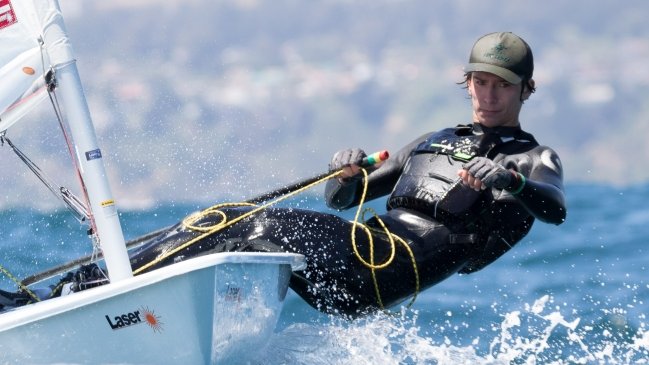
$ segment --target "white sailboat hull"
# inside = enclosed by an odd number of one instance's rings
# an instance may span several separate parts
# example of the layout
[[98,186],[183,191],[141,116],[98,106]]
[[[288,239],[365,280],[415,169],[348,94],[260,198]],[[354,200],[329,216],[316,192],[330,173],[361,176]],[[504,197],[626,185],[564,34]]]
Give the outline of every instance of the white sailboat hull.
[[205,364],[240,363],[262,351],[276,325],[288,287],[291,271],[303,266],[303,257],[295,254],[255,253],[218,253],[195,258],[111,284],[26,306],[0,315],[0,364]]

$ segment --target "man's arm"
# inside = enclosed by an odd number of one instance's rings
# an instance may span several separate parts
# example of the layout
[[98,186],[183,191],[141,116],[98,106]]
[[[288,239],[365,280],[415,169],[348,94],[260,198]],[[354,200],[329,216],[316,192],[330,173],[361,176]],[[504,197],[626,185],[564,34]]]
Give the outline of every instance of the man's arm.
[[[366,198],[367,201],[389,194],[398,180],[403,168],[409,157],[412,150],[427,138],[427,134],[416,139],[401,149],[396,153],[391,153],[389,159],[381,164],[377,169],[369,173],[368,178],[368,190]],[[327,183],[325,189],[325,198],[328,206],[335,209],[342,210],[355,206],[359,203],[361,197],[363,182],[358,176],[345,179],[330,179]],[[354,166],[351,170],[358,171],[358,167]]]
[[493,161],[485,157],[475,158],[465,165],[464,169],[458,172],[464,183],[476,190],[487,188],[493,188],[509,192],[532,216],[546,223],[560,224],[565,220],[566,214],[565,200],[563,188],[563,175],[561,163],[557,154],[550,148],[543,146],[538,146],[525,153],[506,156],[502,159],[497,158]]
[[563,174],[561,162],[557,154],[551,148],[540,146],[535,149],[535,153],[532,156],[532,167],[528,176],[524,176],[525,181],[520,181],[519,191],[514,195],[519,202],[523,205],[528,212],[536,218],[547,223],[560,224],[564,222],[566,217],[565,195],[563,185]]

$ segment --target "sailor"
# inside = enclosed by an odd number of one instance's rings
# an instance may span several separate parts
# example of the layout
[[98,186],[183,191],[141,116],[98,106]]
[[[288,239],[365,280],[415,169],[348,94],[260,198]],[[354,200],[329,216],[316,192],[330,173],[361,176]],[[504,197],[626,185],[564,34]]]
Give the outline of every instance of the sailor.
[[[286,251],[306,255],[307,268],[294,274],[290,282],[291,288],[312,306],[324,312],[356,316],[381,308],[395,305],[456,273],[473,273],[485,267],[509,250],[529,232],[535,220],[560,225],[566,217],[561,163],[556,151],[538,143],[534,137],[520,128],[519,115],[523,104],[535,90],[532,50],[523,39],[510,32],[488,34],[478,39],[472,48],[463,81],[472,105],[472,122],[425,134],[409,143],[364,178],[358,166],[366,153],[357,147],[336,152],[330,164],[331,171],[344,170],[338,179],[329,180],[325,190],[326,202],[331,207],[342,210],[354,207],[360,202],[363,188],[367,183],[367,201],[387,195],[387,213],[368,220],[367,225],[372,227],[371,238],[360,230],[352,236],[352,223],[335,215],[296,209],[266,209],[161,261],[147,270],[206,252],[223,251]],[[132,267],[136,269],[184,242],[195,233],[180,225],[132,255]],[[231,218],[244,214],[251,208],[230,208],[223,211]],[[220,218],[205,216],[199,224],[208,224]],[[393,243],[392,235],[398,236],[407,246]],[[380,263],[390,263],[378,269]]]
[[364,196],[366,200],[387,196],[387,212],[367,220],[369,232],[336,215],[300,209],[269,208],[250,214],[252,207],[222,208],[220,214],[204,214],[193,225],[202,227],[220,223],[224,215],[231,220],[246,216],[232,225],[189,245],[200,233],[187,224],[178,224],[131,253],[131,264],[134,271],[140,273],[203,254],[226,251],[263,251],[300,253],[306,257],[306,268],[293,274],[289,286],[307,302],[320,311],[355,317],[380,309],[394,306],[456,273],[473,273],[487,266],[509,250],[529,232],[536,219],[553,224],[561,224],[566,216],[561,162],[555,150],[538,143],[534,137],[520,128],[519,115],[523,104],[535,90],[532,51],[525,41],[512,32],[488,34],[478,39],[472,48],[463,81],[472,104],[472,122],[425,134],[407,144],[365,177],[359,167],[366,153],[358,147],[335,152],[329,167],[332,172],[343,169],[342,174],[328,181],[325,190],[326,203],[332,208],[343,210],[357,206]]

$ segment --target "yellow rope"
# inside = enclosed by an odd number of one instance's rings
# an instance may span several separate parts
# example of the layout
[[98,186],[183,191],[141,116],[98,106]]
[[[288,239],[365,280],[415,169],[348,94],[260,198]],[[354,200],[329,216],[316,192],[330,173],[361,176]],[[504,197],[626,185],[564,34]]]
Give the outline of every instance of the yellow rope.
[[35,295],[31,290],[21,283],[21,281],[11,274],[7,269],[2,266],[0,266],[0,271],[4,274],[11,280],[18,285],[19,288],[24,291],[37,302],[39,302],[40,298]]
[[[382,310],[384,307],[381,297],[378,282],[376,275],[376,270],[385,268],[393,262],[396,250],[395,239],[405,248],[409,255],[412,263],[415,277],[415,291],[411,300],[408,305],[409,308],[415,301],[420,289],[419,273],[414,254],[408,244],[400,237],[390,232],[376,212],[370,208],[362,209],[362,206],[366,198],[367,190],[368,186],[367,181],[367,170],[361,169],[364,175],[364,182],[362,194],[352,226],[352,230],[351,234],[352,244],[355,255],[360,262],[371,270],[372,277],[378,304]],[[389,258],[383,263],[378,265],[374,263],[374,242],[371,229],[361,223],[360,226],[367,235],[369,248],[370,262],[368,263],[359,253],[356,241],[356,228],[359,224],[359,215],[365,223],[365,213],[369,211],[372,213],[375,219],[378,221],[389,240],[391,250]]]

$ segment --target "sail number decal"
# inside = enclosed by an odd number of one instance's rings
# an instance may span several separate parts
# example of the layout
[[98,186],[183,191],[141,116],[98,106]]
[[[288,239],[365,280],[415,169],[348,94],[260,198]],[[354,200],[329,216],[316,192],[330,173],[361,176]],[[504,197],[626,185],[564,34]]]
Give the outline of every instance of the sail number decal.
[[105,319],[107,320],[108,324],[112,330],[116,330],[125,328],[144,323],[148,324],[153,331],[158,333],[162,332],[162,323],[159,315],[156,315],[154,311],[146,307],[142,307],[131,312],[122,313],[117,315],[105,315]]
[[13,24],[16,23],[17,20],[10,0],[0,0],[0,29],[4,28]]
[[102,156],[100,149],[96,149],[94,150],[93,150],[85,152],[86,159],[89,161],[92,160],[101,158]]
[[240,302],[241,300],[242,292],[242,288],[238,287],[234,287],[229,285],[228,286],[226,290],[225,300],[227,301],[234,302]]

